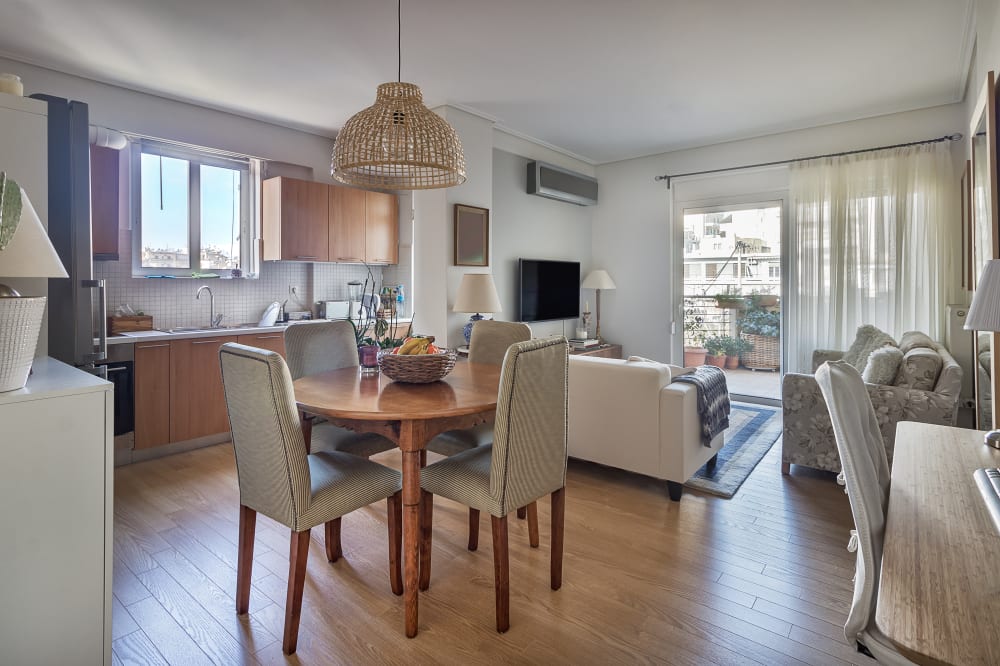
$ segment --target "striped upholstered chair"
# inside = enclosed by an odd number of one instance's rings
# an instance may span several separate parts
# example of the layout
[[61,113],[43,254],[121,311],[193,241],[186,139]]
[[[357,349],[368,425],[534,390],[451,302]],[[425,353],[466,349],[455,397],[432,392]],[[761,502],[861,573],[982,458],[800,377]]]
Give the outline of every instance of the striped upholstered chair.
[[[287,362],[293,380],[306,376],[336,369],[359,366],[359,362],[354,327],[349,320],[301,323],[290,325],[284,333]],[[313,416],[302,414],[308,450],[327,451],[339,451],[365,457],[396,448],[395,444],[382,436],[371,433],[355,433]]]
[[[499,633],[509,629],[509,572],[507,514],[518,507],[533,506],[537,499],[551,493],[552,503],[551,589],[556,590],[561,587],[564,513],[564,492],[567,463],[567,344],[562,335],[518,343],[510,347],[503,362],[498,397],[493,444],[474,448],[425,467],[421,476],[421,506],[420,589],[427,589],[430,581],[433,503],[433,495],[439,495],[469,506],[478,517],[479,510],[491,514],[496,592],[496,625]],[[537,516],[532,546],[537,546]]]
[[[475,322],[470,339],[468,362],[501,365],[508,348],[513,344],[531,339],[531,330],[526,324],[491,320],[482,320]],[[490,444],[493,440],[493,427],[490,423],[468,429],[443,432],[427,443],[427,450],[443,455],[450,456],[475,447]]]
[[403,591],[400,565],[401,545],[401,473],[353,455],[335,451],[307,454],[293,394],[290,374],[281,356],[276,353],[227,342],[219,353],[237,466],[240,502],[236,604],[238,615],[248,612],[256,516],[259,512],[291,529],[289,574],[282,648],[286,654],[294,653],[296,646],[311,528],[324,523],[326,554],[331,563],[341,557],[340,524],[343,515],[382,499],[388,499],[389,568],[391,589],[397,596]]

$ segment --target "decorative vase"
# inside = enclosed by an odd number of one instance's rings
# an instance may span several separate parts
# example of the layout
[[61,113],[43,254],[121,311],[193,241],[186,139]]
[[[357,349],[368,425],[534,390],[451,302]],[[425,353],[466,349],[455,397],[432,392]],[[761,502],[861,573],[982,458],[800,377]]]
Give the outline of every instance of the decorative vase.
[[477,313],[471,316],[469,320],[466,324],[463,329],[463,334],[466,342],[466,346],[470,344],[471,340],[472,329],[476,321],[484,320],[484,318],[481,314]]
[[376,345],[363,345],[358,347],[359,359],[362,374],[373,374],[379,371],[378,357],[379,347]]
[[727,354],[720,354],[718,355],[708,355],[705,360],[706,364],[720,368],[725,367],[727,360]]
[[700,347],[684,347],[684,367],[691,367],[703,365],[705,364],[707,349]]

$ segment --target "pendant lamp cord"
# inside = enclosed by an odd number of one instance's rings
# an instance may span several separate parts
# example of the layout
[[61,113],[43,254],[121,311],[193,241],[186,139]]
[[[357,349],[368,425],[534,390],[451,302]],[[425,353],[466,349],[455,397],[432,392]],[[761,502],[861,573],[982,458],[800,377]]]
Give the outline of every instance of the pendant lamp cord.
[[401,82],[401,0],[397,0],[397,60],[398,58],[397,67],[397,82]]

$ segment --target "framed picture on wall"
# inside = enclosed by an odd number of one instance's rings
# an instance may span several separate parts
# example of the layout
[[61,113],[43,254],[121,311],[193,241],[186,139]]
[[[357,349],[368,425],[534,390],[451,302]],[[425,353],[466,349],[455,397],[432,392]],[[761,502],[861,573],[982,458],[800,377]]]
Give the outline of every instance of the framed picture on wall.
[[454,245],[454,265],[459,266],[489,266],[489,209],[459,204],[455,204],[454,209],[455,232]]

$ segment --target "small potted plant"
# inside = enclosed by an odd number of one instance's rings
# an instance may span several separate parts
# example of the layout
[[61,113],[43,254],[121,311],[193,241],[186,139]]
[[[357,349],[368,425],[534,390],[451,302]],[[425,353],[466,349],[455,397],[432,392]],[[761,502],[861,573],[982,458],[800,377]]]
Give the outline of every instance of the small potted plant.
[[729,336],[723,336],[723,345],[726,355],[726,369],[738,369],[740,362],[740,356],[747,353],[752,350],[753,345],[748,341],[740,338],[736,338]]
[[735,285],[726,285],[722,292],[715,295],[716,307],[722,309],[743,309],[747,306],[744,298],[739,292]]
[[685,308],[684,315],[684,364],[687,367],[704,365],[707,352],[703,345],[705,337],[703,317],[691,308]]
[[705,347],[707,351],[706,363],[710,365],[721,368],[725,367],[727,359],[727,354],[725,350],[725,338],[729,336],[711,336],[705,340]]

